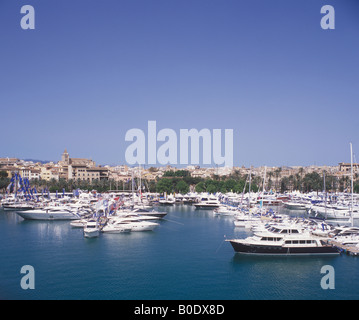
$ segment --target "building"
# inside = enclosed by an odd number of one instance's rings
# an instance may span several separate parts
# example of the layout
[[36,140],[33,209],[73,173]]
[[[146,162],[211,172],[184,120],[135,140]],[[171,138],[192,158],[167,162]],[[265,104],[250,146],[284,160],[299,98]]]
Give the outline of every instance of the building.
[[60,161],[58,162],[59,168],[59,177],[68,180],[85,180],[91,182],[94,180],[109,180],[109,169],[106,167],[96,166],[96,164],[93,160],[84,158],[70,158],[69,154],[65,148]]
[[18,164],[20,164],[20,160],[16,158],[10,158],[6,157],[8,158],[0,158],[0,171],[4,171],[7,172],[8,177],[11,178],[14,171],[15,172],[17,169]]
[[[351,163],[345,163],[341,162],[343,163],[339,163],[339,172],[346,173],[350,174],[351,172]],[[359,164],[357,163],[353,163],[353,173],[359,172]]]
[[77,164],[73,164],[68,166],[68,179],[79,180],[85,180],[89,182],[91,182],[94,180],[108,180],[109,178],[109,170],[107,167],[95,166],[89,166]]
[[41,180],[42,179],[48,181],[53,180],[51,179],[59,180],[59,168],[52,165],[43,165],[40,169]]

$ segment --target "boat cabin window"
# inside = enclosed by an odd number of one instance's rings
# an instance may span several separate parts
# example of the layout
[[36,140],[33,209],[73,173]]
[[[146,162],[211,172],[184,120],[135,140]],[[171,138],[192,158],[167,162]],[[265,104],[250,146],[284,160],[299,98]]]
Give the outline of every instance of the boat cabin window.
[[261,240],[264,241],[280,241],[281,239],[282,238],[272,237],[262,237]]
[[314,240],[287,240],[286,239],[285,244],[314,244],[317,242]]

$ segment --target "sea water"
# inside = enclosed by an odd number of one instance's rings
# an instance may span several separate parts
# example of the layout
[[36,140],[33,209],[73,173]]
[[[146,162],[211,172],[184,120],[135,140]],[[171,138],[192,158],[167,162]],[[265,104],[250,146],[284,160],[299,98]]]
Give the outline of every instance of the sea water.
[[[70,227],[70,221],[25,221],[14,212],[0,210],[0,299],[64,299],[183,300],[292,299],[359,299],[359,258],[345,255],[332,256],[280,257],[247,256],[235,253],[230,243],[224,240],[236,237],[244,238],[252,234],[247,229],[234,227],[233,217],[221,217],[213,215],[212,210],[196,210],[190,205],[176,205],[158,208],[169,212],[153,232],[134,232],[126,234],[102,234],[97,238],[90,239],[84,238],[82,229]],[[335,288],[326,290],[321,287],[321,268],[326,265],[333,266],[335,273]],[[35,276],[34,283],[36,288],[24,290],[21,286],[21,280],[24,275],[20,272],[23,265],[33,266]]]

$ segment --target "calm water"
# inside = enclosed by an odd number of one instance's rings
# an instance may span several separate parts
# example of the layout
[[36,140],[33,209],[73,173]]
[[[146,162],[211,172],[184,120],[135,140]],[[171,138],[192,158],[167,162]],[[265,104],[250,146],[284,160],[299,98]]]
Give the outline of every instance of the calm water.
[[[162,300],[175,299],[206,300],[217,299],[222,300],[245,299],[359,299],[359,258],[343,255],[335,257],[251,257],[235,254],[230,244],[224,241],[226,237],[245,237],[250,234],[243,229],[234,229],[232,217],[214,217],[211,211],[199,210],[195,211],[189,206],[160,207],[169,213],[154,232],[144,232],[125,234],[101,234],[99,238],[85,240],[81,229],[71,228],[69,222],[56,222],[24,221],[13,212],[0,211],[0,246],[1,250],[0,277],[0,299],[130,299],[141,300],[154,299]],[[20,270],[23,265],[32,265],[35,270],[35,290],[22,290],[20,284],[21,277]],[[323,265],[332,265],[335,269],[335,290],[321,290],[320,281],[323,275],[319,271]]]

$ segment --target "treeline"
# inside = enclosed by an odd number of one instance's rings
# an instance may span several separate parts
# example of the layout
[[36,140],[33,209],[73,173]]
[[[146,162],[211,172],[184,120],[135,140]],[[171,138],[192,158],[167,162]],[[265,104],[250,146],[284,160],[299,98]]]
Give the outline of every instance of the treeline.
[[[163,193],[168,193],[179,192],[184,194],[190,191],[215,193],[220,192],[224,193],[229,192],[241,193],[249,191],[249,183],[247,175],[241,175],[238,170],[230,175],[224,176],[213,175],[209,178],[192,177],[189,171],[185,170],[180,170],[176,171],[166,171],[163,176],[155,181],[142,179],[140,187],[138,178],[134,180],[134,188],[137,192],[140,188],[144,191]],[[132,190],[132,181],[98,180],[87,181],[85,180],[69,180],[61,179],[57,180],[53,179],[49,181],[36,179],[31,181],[31,187],[35,187],[37,191],[46,190],[50,192],[71,192],[76,189],[89,190],[96,190],[99,192],[105,192],[111,190]],[[280,170],[271,172],[267,175],[265,188],[267,191],[271,190],[283,193],[289,191],[298,190],[302,192],[319,191],[324,191],[324,177],[316,172],[304,174],[300,172],[294,175],[280,177]],[[349,192],[351,183],[349,176],[336,177],[332,175],[326,174],[325,181],[325,189],[329,192]],[[251,183],[251,191],[255,192],[262,189],[263,185],[263,176],[252,176]],[[10,182],[5,171],[0,171],[0,190],[3,194]],[[354,184],[354,192],[359,193],[359,180],[356,173]]]
[[[325,174],[325,188],[324,185],[324,176],[316,172],[311,172],[313,173],[308,173],[303,176],[299,174],[282,177],[280,180],[280,187],[278,190],[282,193],[286,191],[298,190],[302,192],[321,191],[325,190],[328,192],[349,192],[351,185],[351,180],[349,176],[345,176],[339,177],[327,174]],[[356,175],[354,182],[354,192],[357,193],[359,192],[359,182]]]

